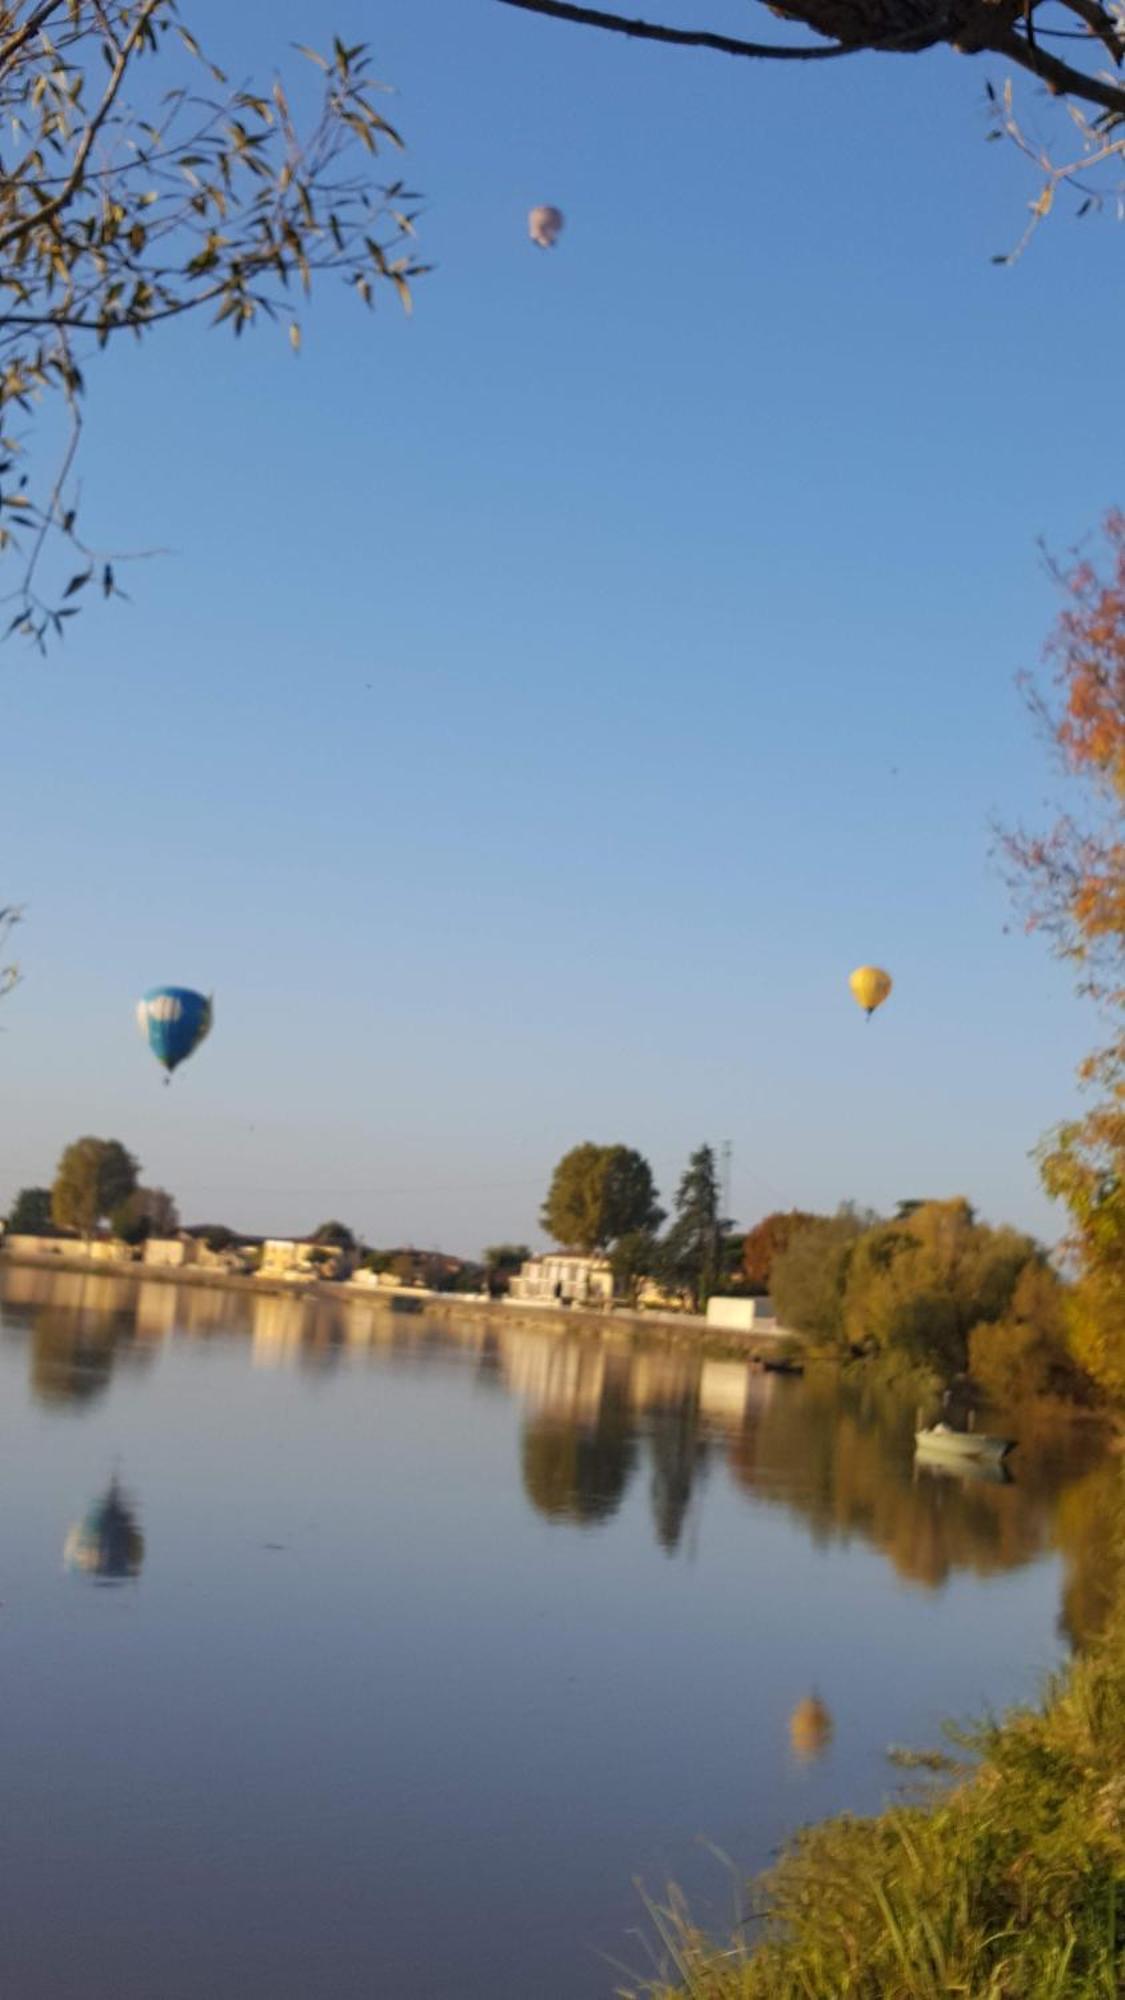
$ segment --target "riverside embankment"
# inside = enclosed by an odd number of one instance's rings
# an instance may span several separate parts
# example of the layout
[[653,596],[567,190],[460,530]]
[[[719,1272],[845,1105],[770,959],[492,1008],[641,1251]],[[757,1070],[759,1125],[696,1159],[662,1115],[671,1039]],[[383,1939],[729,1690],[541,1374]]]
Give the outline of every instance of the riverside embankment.
[[620,1345],[650,1345],[763,1362],[794,1346],[792,1337],[714,1329],[702,1315],[609,1308],[526,1304],[414,1287],[379,1287],[352,1280],[266,1276],[192,1267],[149,1266],[139,1262],[112,1262],[80,1255],[39,1255],[0,1251],[0,1267],[36,1269],[56,1273],[81,1274],[193,1290],[237,1292],[370,1309],[373,1314],[421,1314],[447,1325],[468,1321],[500,1327],[521,1326]]

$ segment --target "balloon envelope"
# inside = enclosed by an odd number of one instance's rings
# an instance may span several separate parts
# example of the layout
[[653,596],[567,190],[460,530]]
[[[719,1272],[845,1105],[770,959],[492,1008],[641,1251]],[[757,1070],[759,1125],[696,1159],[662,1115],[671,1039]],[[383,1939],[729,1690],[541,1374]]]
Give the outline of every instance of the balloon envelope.
[[138,1004],[136,1012],[139,1027],[155,1057],[170,1073],[196,1049],[210,1031],[213,1012],[211,999],[191,989],[166,986],[150,989]]
[[893,983],[889,974],[881,968],[873,966],[861,966],[852,972],[849,979],[849,985],[855,999],[869,1016],[885,1001],[891,992]]
[[529,232],[532,241],[542,247],[554,247],[555,242],[565,225],[565,219],[559,208],[549,205],[542,205],[531,209],[528,220]]

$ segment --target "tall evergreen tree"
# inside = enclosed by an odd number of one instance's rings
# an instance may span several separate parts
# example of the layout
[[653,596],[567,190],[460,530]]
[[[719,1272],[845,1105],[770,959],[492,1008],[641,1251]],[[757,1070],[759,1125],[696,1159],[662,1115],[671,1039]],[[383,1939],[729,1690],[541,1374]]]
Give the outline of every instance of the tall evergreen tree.
[[705,1143],[692,1154],[676,1194],[674,1219],[663,1241],[661,1263],[664,1282],[688,1293],[696,1311],[704,1307],[718,1277],[722,1237],[728,1225],[720,1214],[720,1191],[714,1151]]

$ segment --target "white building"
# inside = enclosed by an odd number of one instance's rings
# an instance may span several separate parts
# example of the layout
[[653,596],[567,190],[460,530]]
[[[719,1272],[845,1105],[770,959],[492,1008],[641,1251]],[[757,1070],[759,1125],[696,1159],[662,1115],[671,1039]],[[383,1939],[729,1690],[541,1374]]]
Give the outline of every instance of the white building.
[[751,1298],[712,1295],[707,1302],[706,1317],[707,1325],[718,1330],[750,1334],[779,1335],[784,1331],[779,1324],[775,1307],[771,1299],[763,1297]]
[[611,1302],[613,1295],[613,1276],[609,1259],[599,1256],[564,1251],[550,1253],[528,1259],[510,1282],[509,1297],[521,1303],[602,1305]]

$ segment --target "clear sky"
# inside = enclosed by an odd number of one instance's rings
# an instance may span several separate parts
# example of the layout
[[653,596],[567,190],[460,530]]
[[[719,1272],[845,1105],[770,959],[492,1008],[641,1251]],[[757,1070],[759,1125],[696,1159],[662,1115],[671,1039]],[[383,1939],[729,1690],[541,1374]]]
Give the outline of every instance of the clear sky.
[[[123,1138],[191,1219],[291,1232],[336,1213],[376,1242],[410,1240],[471,1253],[495,1237],[530,1237],[553,1160],[586,1137],[640,1146],[667,1197],[692,1146],[731,1139],[734,1213],[965,1191],[991,1216],[1058,1233],[1027,1156],[1040,1132],[1074,1105],[1073,1065],[1098,1032],[1039,943],[1020,934],[990,854],[990,818],[1041,817],[1053,781],[1013,681],[1036,658],[1054,610],[1035,542],[1069,546],[1119,497],[1121,237],[1113,223],[1054,218],[1014,270],[988,262],[1018,237],[1034,183],[1013,151],[983,141],[986,65],[942,53],[777,70],[626,44],[475,0],[202,0],[188,18],[239,77],[330,29],[372,42],[426,207],[422,249],[436,263],[407,322],[389,300],[372,319],[330,290],[310,309],[300,358],[267,332],[246,343],[185,327],[92,365],[86,513],[116,546],[169,545],[127,577],[132,604],[90,608],[47,661],[3,652],[2,892],[29,906],[19,945],[26,981],[2,1009],[0,1195],[50,1176],[61,1145],[86,1130]],[[215,1034],[167,1091],[131,1020],[135,995],[162,980],[215,991]],[[847,972],[864,959],[893,970],[895,996],[869,1027],[848,997]],[[527,208],[544,200],[565,209],[568,229],[553,254],[528,243]],[[744,5],[683,3],[680,15],[746,29]]]

